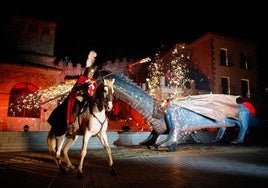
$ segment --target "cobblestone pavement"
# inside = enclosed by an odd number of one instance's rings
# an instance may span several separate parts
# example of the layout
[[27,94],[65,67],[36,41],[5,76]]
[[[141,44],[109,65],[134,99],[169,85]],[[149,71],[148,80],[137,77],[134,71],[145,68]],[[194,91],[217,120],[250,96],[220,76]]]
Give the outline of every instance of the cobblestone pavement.
[[[196,187],[200,188],[205,187],[224,187],[233,188],[243,187],[268,188],[268,146],[246,146],[216,145],[186,144],[178,146],[177,152],[167,152],[166,148],[161,148],[157,151],[150,149],[135,146],[131,147],[123,147],[113,148],[112,151],[115,167],[118,173],[116,176],[110,175],[107,160],[107,155],[103,149],[89,149],[84,162],[84,170],[82,179],[76,178],[76,170],[66,174],[62,174],[57,168],[52,155],[48,151],[16,152],[6,152],[0,153],[0,179],[2,187],[7,188],[21,187],[54,188],[90,187],[103,188],[121,188],[162,187],[175,188],[185,187],[189,188]],[[80,153],[78,150],[70,150],[70,157],[74,165],[78,165]]]

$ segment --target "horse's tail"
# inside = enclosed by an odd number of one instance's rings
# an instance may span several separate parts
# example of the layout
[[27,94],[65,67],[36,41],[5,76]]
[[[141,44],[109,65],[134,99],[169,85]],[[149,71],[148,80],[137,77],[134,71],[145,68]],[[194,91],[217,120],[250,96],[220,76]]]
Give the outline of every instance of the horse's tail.
[[47,139],[47,143],[48,147],[50,153],[55,153],[56,151],[56,143],[55,130],[51,127],[48,133]]

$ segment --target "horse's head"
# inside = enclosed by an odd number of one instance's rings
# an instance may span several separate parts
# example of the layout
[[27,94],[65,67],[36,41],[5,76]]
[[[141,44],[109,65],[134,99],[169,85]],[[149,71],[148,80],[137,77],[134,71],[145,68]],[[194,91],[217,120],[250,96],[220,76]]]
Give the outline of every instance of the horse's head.
[[110,79],[105,79],[103,80],[104,86],[104,91],[105,107],[106,111],[111,111],[113,107],[113,98],[114,90],[113,86],[115,79],[109,80]]

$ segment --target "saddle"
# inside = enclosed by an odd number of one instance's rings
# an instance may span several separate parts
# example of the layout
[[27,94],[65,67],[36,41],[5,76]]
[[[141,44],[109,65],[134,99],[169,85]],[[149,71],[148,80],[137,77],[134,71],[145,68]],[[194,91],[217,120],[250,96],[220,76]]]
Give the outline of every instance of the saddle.
[[76,103],[78,103],[79,108],[77,112],[77,115],[79,115],[85,112],[88,106],[90,108],[90,112],[92,115],[93,111],[92,106],[93,101],[92,97],[90,97],[86,96],[88,97],[78,96],[77,95],[76,100],[77,98]]

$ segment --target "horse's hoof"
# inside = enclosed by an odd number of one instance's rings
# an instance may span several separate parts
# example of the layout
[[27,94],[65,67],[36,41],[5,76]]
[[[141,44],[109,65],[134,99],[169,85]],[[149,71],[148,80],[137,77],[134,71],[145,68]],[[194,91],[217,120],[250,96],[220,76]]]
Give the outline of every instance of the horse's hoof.
[[74,166],[69,166],[71,167],[66,167],[65,170],[65,174],[69,174],[69,173],[73,172],[74,168]]
[[69,169],[72,170],[76,169],[75,168],[75,166],[71,165],[66,167]]
[[117,172],[115,168],[113,167],[115,166],[111,166],[110,169],[110,175],[115,176],[117,175]]
[[80,172],[77,173],[77,178],[82,179],[83,178],[83,174]]
[[67,173],[66,167],[65,169],[61,164],[59,167],[60,171],[64,174],[68,174]]
[[70,174],[73,170],[74,169],[66,168],[65,170],[65,174]]
[[64,174],[65,174],[65,175],[70,173],[74,170],[73,169],[65,167],[60,167],[60,171]]

